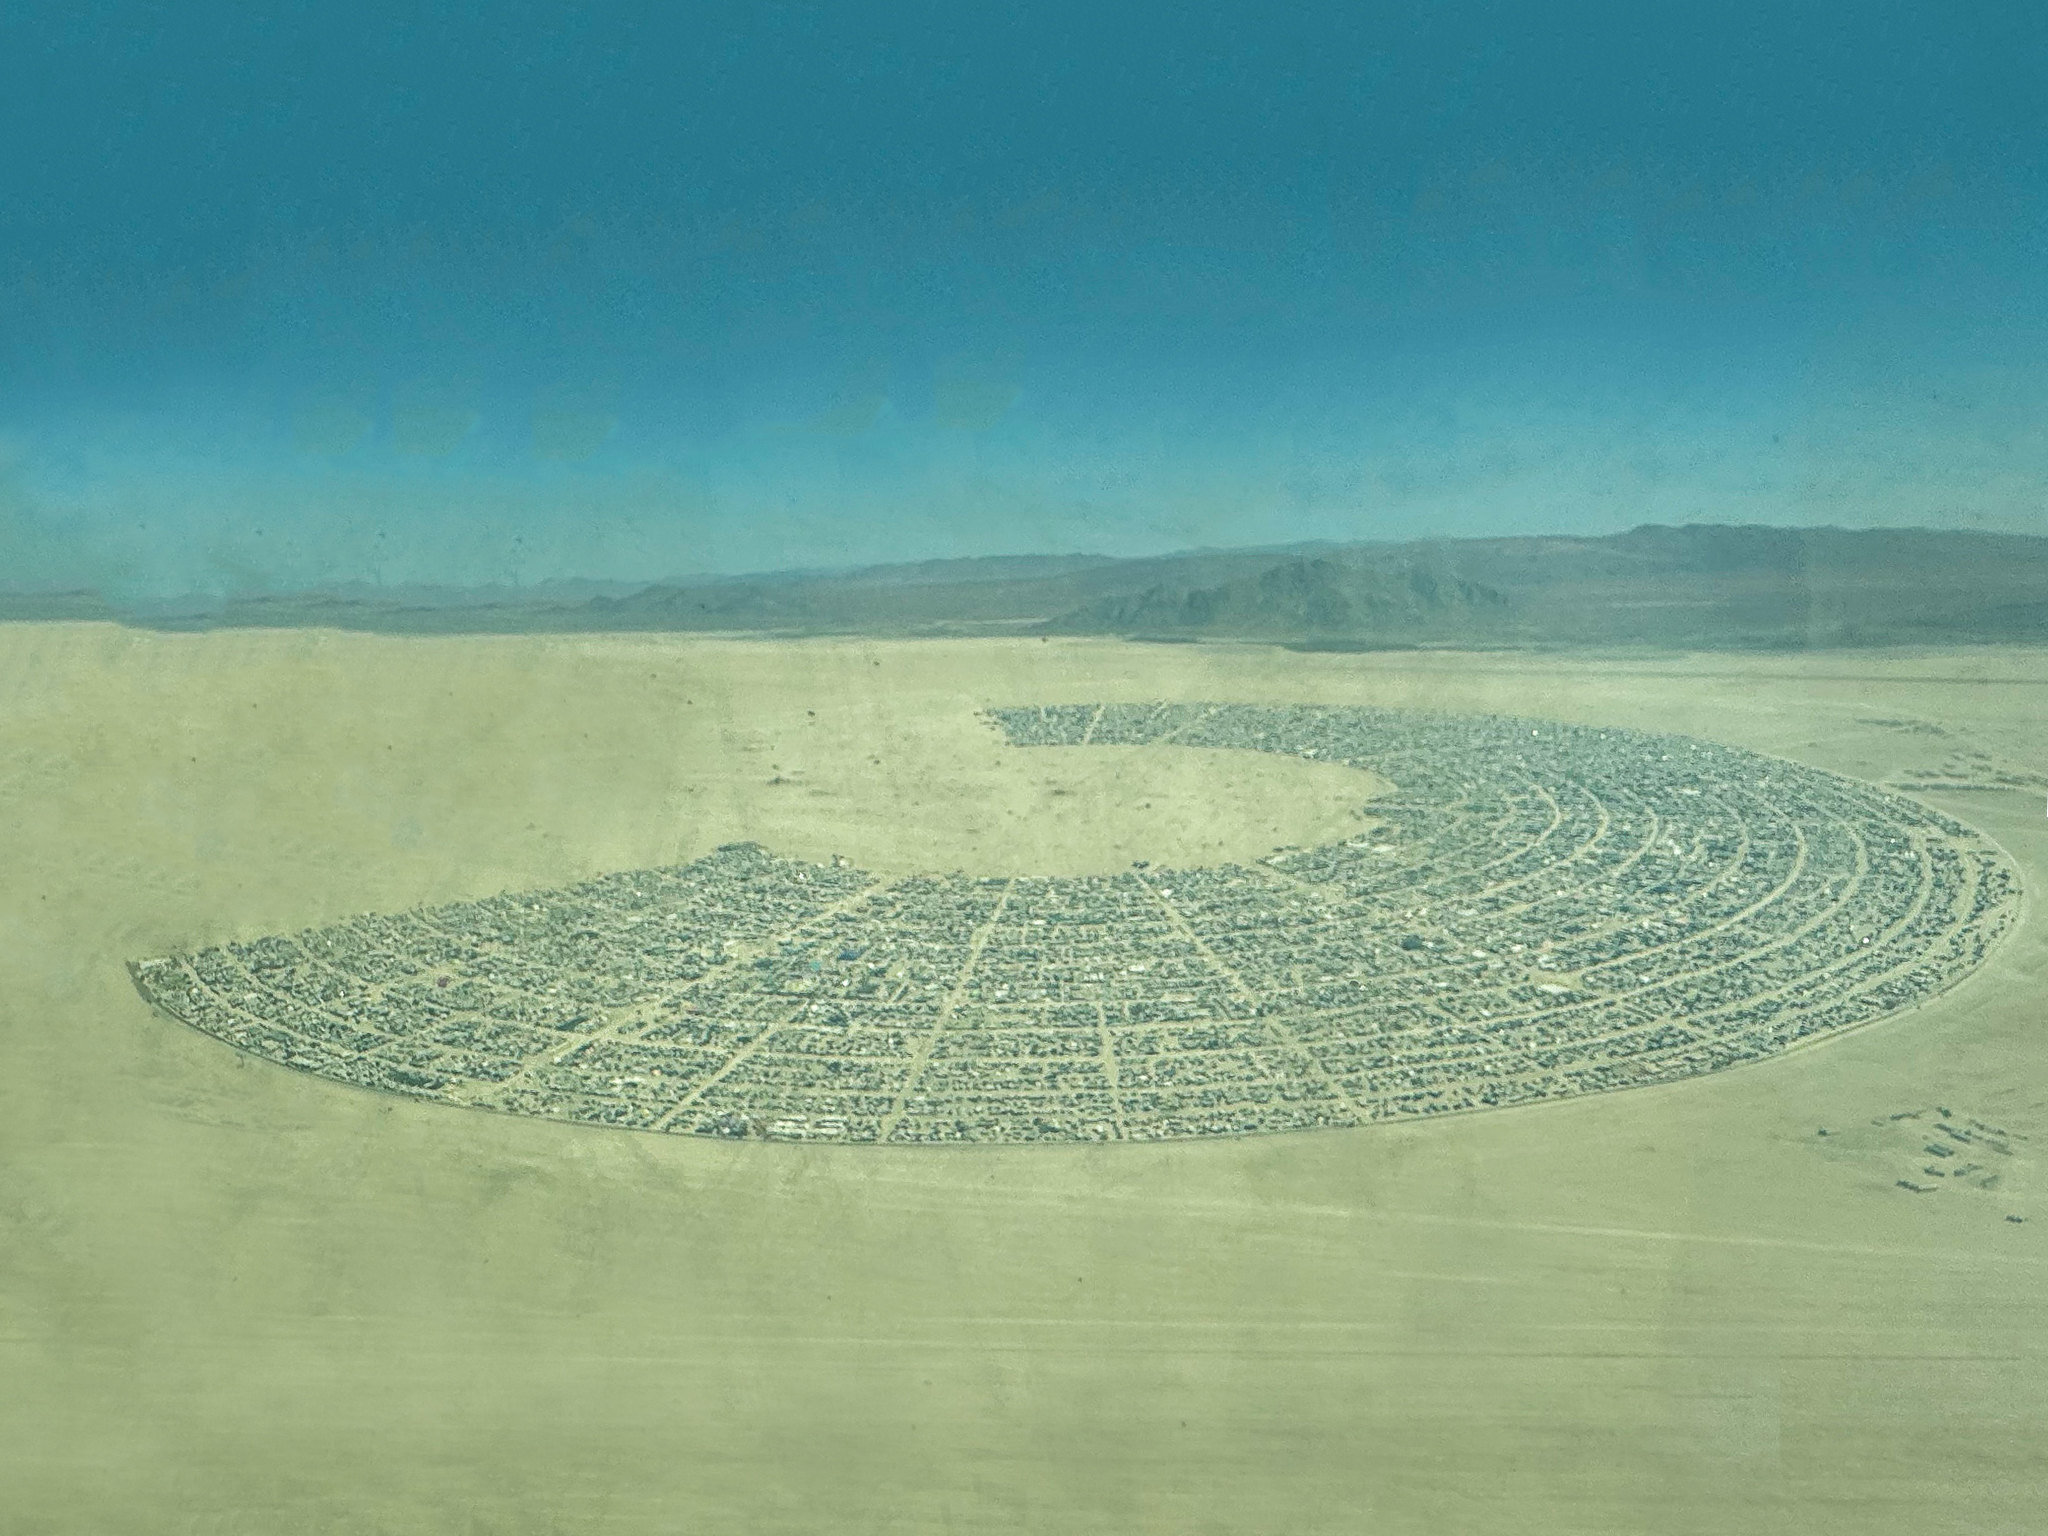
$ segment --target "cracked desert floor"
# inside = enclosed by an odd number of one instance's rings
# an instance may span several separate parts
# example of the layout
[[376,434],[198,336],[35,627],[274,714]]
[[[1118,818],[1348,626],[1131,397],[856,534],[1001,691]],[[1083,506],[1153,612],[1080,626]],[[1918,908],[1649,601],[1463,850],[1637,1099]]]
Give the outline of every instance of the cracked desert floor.
[[[0,627],[0,1533],[1047,1533],[1932,1536],[2036,1531],[2048,1488],[2048,1218],[2035,1170],[2048,1143],[2047,654],[2018,651],[1596,657],[1422,653],[1355,655],[1080,641],[745,642],[660,636],[397,639],[310,631],[159,635],[90,624]],[[1670,1086],[1405,1125],[1163,1145],[932,1149],[720,1142],[486,1115],[352,1089],[249,1058],[149,1010],[123,968],[129,958],[692,858],[737,839],[886,872],[1082,873],[1250,858],[1364,826],[1356,773],[1226,750],[1011,751],[977,717],[984,706],[1102,699],[1336,703],[1501,713],[1690,733],[1897,787],[1987,833],[2014,857],[2029,891],[2020,925],[1978,973],[1930,1006],[1776,1060]]]

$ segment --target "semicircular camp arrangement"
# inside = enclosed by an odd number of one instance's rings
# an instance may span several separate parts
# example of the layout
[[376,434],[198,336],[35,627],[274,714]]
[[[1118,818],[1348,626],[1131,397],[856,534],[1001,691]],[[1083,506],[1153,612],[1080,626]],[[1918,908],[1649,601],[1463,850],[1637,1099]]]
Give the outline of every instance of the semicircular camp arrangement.
[[899,1144],[1185,1138],[1287,1131],[1503,1106],[1681,1079],[1756,1060],[1926,1002],[1975,968],[2016,916],[2019,891],[2010,863],[1971,829],[1914,802],[1820,771],[1698,740],[1538,721],[1330,707],[1117,703],[992,711],[1016,747],[1162,742],[1276,752],[1370,769],[1396,787],[1367,805],[1373,831],[1245,864],[1077,877],[888,879],[734,844],[692,863],[384,916],[135,964],[137,986],[161,1010],[242,1049],[343,1083],[514,1113],[654,1131]]

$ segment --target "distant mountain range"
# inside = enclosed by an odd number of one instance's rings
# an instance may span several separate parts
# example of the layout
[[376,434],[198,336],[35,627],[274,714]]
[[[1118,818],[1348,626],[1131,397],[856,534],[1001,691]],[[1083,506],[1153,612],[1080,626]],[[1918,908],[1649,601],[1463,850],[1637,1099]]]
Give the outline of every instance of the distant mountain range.
[[1424,560],[1367,561],[1321,556],[1289,559],[1258,572],[1202,587],[1162,581],[1135,593],[1109,594],[1050,620],[1047,628],[1063,633],[1131,633],[1193,638],[1207,635],[1288,640],[1306,638],[1416,640],[1426,637],[1450,640],[1496,627],[1511,608],[1502,589],[1457,577]]
[[681,631],[798,635],[1111,635],[1159,641],[1255,640],[1311,649],[1539,646],[1773,648],[1972,642],[2048,643],[2048,537],[1923,530],[1646,525],[1615,536],[1469,539],[1194,552],[1152,558],[1004,557],[636,584],[579,582],[524,589],[341,588],[125,609],[89,592],[0,594],[0,619],[101,619],[165,629],[324,626],[395,633]]

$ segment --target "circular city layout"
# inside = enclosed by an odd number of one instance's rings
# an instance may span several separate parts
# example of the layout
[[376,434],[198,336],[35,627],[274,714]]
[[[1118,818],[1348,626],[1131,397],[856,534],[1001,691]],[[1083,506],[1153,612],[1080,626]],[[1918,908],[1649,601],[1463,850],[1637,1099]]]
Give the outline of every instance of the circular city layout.
[[344,1083],[526,1115],[697,1135],[897,1143],[1147,1140],[1301,1130],[1524,1103],[1687,1078],[1771,1055],[1925,1002],[1972,970],[2016,917],[2019,889],[2010,863],[1974,831],[1913,801],[1799,765],[1692,739],[1538,721],[1355,708],[1161,703],[1001,709],[990,716],[1017,748],[1159,743],[1277,752],[1367,769],[1394,787],[1366,805],[1370,832],[1248,863],[1082,877],[876,876],[733,844],[693,863],[391,915],[136,963],[138,988],[162,1011],[247,1051]]

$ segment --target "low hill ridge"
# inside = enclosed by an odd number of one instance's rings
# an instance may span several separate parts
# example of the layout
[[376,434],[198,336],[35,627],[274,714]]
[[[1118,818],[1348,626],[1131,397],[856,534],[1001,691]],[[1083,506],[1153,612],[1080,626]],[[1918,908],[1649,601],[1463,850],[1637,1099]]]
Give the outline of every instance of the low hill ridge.
[[1736,648],[1975,643],[2048,643],[2048,537],[1956,531],[1647,524],[1606,536],[1525,536],[1206,550],[1128,560],[1097,556],[999,557],[645,583],[557,583],[531,589],[342,588],[124,607],[90,591],[0,593],[0,619],[105,619],[154,628],[329,627],[401,633],[655,631],[876,635],[973,634],[1107,635],[1178,640],[1253,640],[1344,649],[1386,645]]

